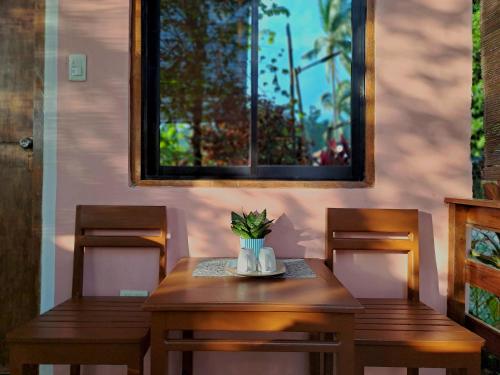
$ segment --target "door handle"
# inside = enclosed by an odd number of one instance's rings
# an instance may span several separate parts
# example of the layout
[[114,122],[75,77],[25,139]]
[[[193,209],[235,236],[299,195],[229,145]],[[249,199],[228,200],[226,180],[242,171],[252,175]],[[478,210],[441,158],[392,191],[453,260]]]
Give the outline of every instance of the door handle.
[[34,148],[33,147],[33,138],[31,137],[26,137],[19,140],[19,146],[24,149],[26,150]]

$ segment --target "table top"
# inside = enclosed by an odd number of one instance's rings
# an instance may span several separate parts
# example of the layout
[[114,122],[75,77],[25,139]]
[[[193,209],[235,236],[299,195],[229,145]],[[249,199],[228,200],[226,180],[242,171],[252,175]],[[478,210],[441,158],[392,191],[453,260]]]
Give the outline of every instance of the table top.
[[233,311],[290,312],[323,312],[354,313],[363,310],[362,306],[338,280],[320,259],[304,259],[316,274],[317,278],[299,279],[267,278],[218,277],[193,277],[192,273],[198,263],[212,258],[183,258],[177,263],[172,271],[155,290],[143,305],[143,309],[149,311]]

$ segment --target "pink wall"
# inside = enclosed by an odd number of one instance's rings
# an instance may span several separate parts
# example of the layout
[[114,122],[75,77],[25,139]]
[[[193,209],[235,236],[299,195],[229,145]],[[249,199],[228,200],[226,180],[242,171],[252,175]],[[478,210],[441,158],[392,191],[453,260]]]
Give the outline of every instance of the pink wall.
[[[469,158],[470,88],[471,77],[470,0],[377,0],[376,8],[376,182],[373,189],[251,189],[130,187],[128,169],[129,5],[127,0],[60,0],[59,90],[56,287],[56,303],[70,296],[75,204],[142,204],[167,205],[170,237],[168,259],[170,267],[181,256],[236,255],[237,240],[228,229],[229,211],[243,207],[247,210],[266,207],[272,217],[279,218],[270,240],[280,256],[298,256],[321,257],[323,252],[324,207],[340,207],[417,208],[421,210],[422,248],[422,300],[444,312],[445,307],[447,258],[447,209],[443,202],[445,196],[471,196],[471,174]],[[337,275],[357,296],[376,295],[400,296],[406,267],[402,256],[380,256],[375,259],[365,256],[338,259]],[[140,287],[154,270],[154,256],[143,257],[134,253],[130,259],[130,270],[138,273],[128,285],[117,284],[127,279],[109,269],[115,264],[107,255],[99,255],[100,269],[95,266],[96,257],[89,259],[86,288],[91,292]],[[303,374],[305,366],[301,357],[293,356],[286,361],[274,361],[266,367],[266,355],[226,354],[222,356],[204,356],[206,366],[221,358],[227,366],[221,373],[242,375],[247,372],[273,374]],[[67,60],[68,53],[84,53],[88,55],[88,81],[84,83],[67,82]],[[372,374],[390,374],[399,372],[372,369]],[[216,374],[207,367],[198,374]]]

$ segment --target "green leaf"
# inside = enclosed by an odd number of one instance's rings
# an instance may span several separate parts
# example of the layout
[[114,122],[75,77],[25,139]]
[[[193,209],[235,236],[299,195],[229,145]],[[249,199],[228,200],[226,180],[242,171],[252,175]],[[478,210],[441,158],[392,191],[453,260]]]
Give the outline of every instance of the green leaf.
[[243,217],[236,213],[232,211],[231,214],[231,218],[232,222],[244,222],[244,221]]
[[267,220],[267,218],[264,224],[267,225],[269,225],[273,223],[274,221],[274,219],[270,220]]
[[233,228],[243,231],[247,231],[247,229],[245,225],[241,223],[237,223],[237,224],[232,225],[232,229]]
[[257,218],[255,214],[252,212],[250,212],[247,216],[247,223],[250,228],[254,228],[256,226],[256,222]]
[[257,214],[256,220],[255,222],[256,226],[260,226],[261,225],[265,222],[266,218],[266,209],[265,209],[259,214]]
[[267,235],[272,232],[270,229],[262,228],[255,234],[256,237],[254,238],[263,238]]
[[488,307],[489,310],[492,317],[495,321],[499,319],[500,319],[500,308],[498,300],[496,296],[491,296],[493,297],[489,298],[487,303]]
[[250,239],[251,237],[248,233],[244,231],[233,227],[232,229],[233,233],[237,234],[238,236],[244,239]]
[[500,258],[496,256],[492,256],[481,254],[477,252],[474,250],[471,251],[471,256],[475,259],[476,259],[482,263],[496,267],[496,268],[500,268]]

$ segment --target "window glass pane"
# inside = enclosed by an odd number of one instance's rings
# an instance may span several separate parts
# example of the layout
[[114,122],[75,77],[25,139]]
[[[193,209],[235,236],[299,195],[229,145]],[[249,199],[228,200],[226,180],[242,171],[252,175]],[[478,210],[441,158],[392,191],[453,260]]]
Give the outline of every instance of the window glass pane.
[[259,59],[258,160],[260,165],[293,165],[316,166],[349,165],[351,158],[351,69],[352,51],[351,0],[322,0],[318,2],[290,0],[262,0],[260,4],[259,37]]
[[500,240],[499,233],[481,228],[473,227],[471,229],[471,250],[469,254],[469,257],[475,260],[493,267],[500,268]]
[[[499,233],[481,228],[471,227],[470,249],[469,258],[495,268],[500,268],[500,240]],[[487,324],[497,329],[500,329],[500,298],[489,292],[473,285],[469,285],[468,304],[468,313]]]
[[160,67],[160,164],[164,166],[212,166],[247,165],[249,152],[250,58],[250,1],[243,0],[233,1],[211,0],[161,0]]
[[469,308],[468,313],[490,326],[500,330],[500,298],[487,291],[469,284]]

